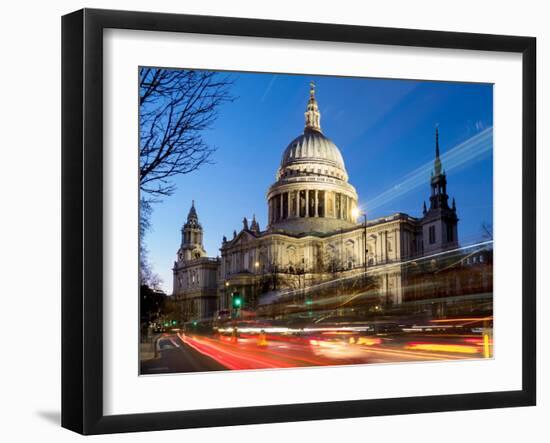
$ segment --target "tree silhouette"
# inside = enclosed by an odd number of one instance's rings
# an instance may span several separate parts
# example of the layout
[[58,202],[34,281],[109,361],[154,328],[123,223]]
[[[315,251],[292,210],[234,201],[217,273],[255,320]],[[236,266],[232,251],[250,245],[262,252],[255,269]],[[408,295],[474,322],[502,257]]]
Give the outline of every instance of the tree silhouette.
[[218,110],[221,104],[234,100],[230,93],[232,82],[228,76],[211,71],[183,70],[144,67],[139,70],[139,96],[140,116],[139,121],[140,139],[139,143],[140,155],[140,189],[145,194],[144,199],[149,201],[159,197],[171,195],[175,189],[172,179],[177,175],[191,173],[210,161],[215,148],[209,145],[203,137],[203,132],[211,127],[218,115]]

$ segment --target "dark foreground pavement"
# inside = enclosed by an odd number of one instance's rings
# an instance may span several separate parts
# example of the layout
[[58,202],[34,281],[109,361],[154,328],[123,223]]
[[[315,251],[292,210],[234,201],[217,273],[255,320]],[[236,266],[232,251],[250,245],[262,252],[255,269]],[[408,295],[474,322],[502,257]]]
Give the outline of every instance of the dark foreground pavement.
[[157,358],[140,362],[140,375],[146,375],[186,372],[197,372],[226,370],[226,368],[214,360],[198,352],[185,344],[175,335],[161,337],[158,342],[159,354]]

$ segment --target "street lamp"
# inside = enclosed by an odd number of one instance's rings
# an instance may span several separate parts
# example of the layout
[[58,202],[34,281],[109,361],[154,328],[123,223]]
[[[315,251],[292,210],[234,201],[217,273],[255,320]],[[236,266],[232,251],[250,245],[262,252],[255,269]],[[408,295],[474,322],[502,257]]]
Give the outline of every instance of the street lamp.
[[367,265],[368,267],[367,258],[368,251],[367,244],[367,216],[366,212],[361,212],[358,207],[354,207],[352,210],[352,215],[357,221],[357,219],[361,214],[363,217],[363,221],[364,229],[363,233],[364,243],[364,276],[366,282],[367,272]]

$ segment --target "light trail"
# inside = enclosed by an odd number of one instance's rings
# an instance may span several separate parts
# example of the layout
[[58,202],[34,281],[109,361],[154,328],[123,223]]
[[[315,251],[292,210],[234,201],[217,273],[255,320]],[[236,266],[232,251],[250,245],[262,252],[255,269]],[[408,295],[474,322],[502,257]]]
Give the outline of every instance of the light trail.
[[485,321],[492,320],[494,316],[486,316],[488,317],[483,317],[475,318],[477,317],[460,318],[442,319],[438,319],[430,320],[431,323],[438,323],[459,322],[472,322]]
[[[486,240],[488,241],[478,242],[473,244],[461,246],[454,249],[449,250],[424,256],[401,261],[371,266],[374,270],[367,271],[368,273],[379,272],[388,268],[412,264],[417,264],[428,260],[432,260],[444,256],[450,256],[459,252],[475,248],[480,248],[484,246],[492,245],[495,241],[491,240]],[[304,294],[313,290],[317,289],[340,282],[359,278],[365,275],[365,271],[361,271],[351,276],[346,276],[315,284],[302,289],[293,289],[285,291],[281,291],[278,297],[280,298],[287,297],[297,294]],[[311,304],[316,304],[319,302],[314,300]],[[376,297],[376,294],[371,295]]]
[[439,351],[457,353],[471,354],[475,354],[479,353],[479,349],[477,347],[466,345],[451,344],[431,343],[411,343],[404,347],[407,349],[413,350],[434,351]]
[[287,368],[319,366],[339,366],[343,365],[419,361],[461,360],[475,358],[476,354],[482,356],[484,348],[473,341],[463,341],[468,344],[432,342],[408,342],[398,345],[384,345],[379,338],[370,342],[329,341],[321,339],[310,339],[293,344],[288,344],[282,347],[276,342],[260,346],[256,340],[225,341],[223,337],[217,338],[188,336],[179,333],[179,338],[187,345],[204,355],[216,361],[227,368],[234,370]]
[[270,349],[260,348],[255,345],[248,347],[243,347],[231,343],[227,343],[218,342],[214,339],[190,337],[180,334],[179,337],[185,343],[202,354],[215,360],[219,363],[231,369],[262,369],[287,368],[305,366],[322,366],[333,365],[334,362],[323,360],[314,359],[303,355],[293,355],[289,353],[283,353]]
[[[468,162],[478,159],[490,152],[493,146],[493,127],[491,126],[449,150],[440,157],[443,164],[448,172],[453,170]],[[426,184],[426,178],[429,177],[433,168],[433,161],[430,161],[410,173],[401,181],[372,199],[366,204],[370,211],[380,207],[392,200],[408,193],[420,186]]]
[[279,368],[292,367],[295,366],[281,361],[273,362],[256,355],[249,357],[240,353],[233,352],[218,345],[194,338],[188,337],[180,333],[179,337],[183,342],[202,354],[215,360],[219,363],[233,370],[242,369],[270,369]]
[[403,358],[400,360],[393,360],[396,361],[405,362],[411,359],[422,361],[429,360],[451,360],[464,359],[469,358],[460,355],[444,354],[436,354],[424,352],[402,349],[390,349],[373,346],[368,348],[364,348],[363,351],[367,353],[373,353],[396,356]]

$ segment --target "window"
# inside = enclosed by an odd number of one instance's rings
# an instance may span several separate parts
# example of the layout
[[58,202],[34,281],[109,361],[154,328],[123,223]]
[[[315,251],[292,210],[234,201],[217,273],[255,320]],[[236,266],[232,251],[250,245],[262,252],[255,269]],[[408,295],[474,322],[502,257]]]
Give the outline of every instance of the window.
[[355,260],[354,249],[354,243],[352,240],[348,240],[345,245],[346,251],[346,260],[347,268],[351,270],[354,266]]
[[447,224],[447,242],[453,242],[454,240],[454,233],[452,224],[448,223],[450,224]]
[[291,245],[287,247],[287,252],[288,264],[291,266],[295,264],[296,262],[296,248],[293,246]]
[[430,244],[434,244],[436,242],[435,235],[435,226],[430,226],[429,229],[429,242]]

